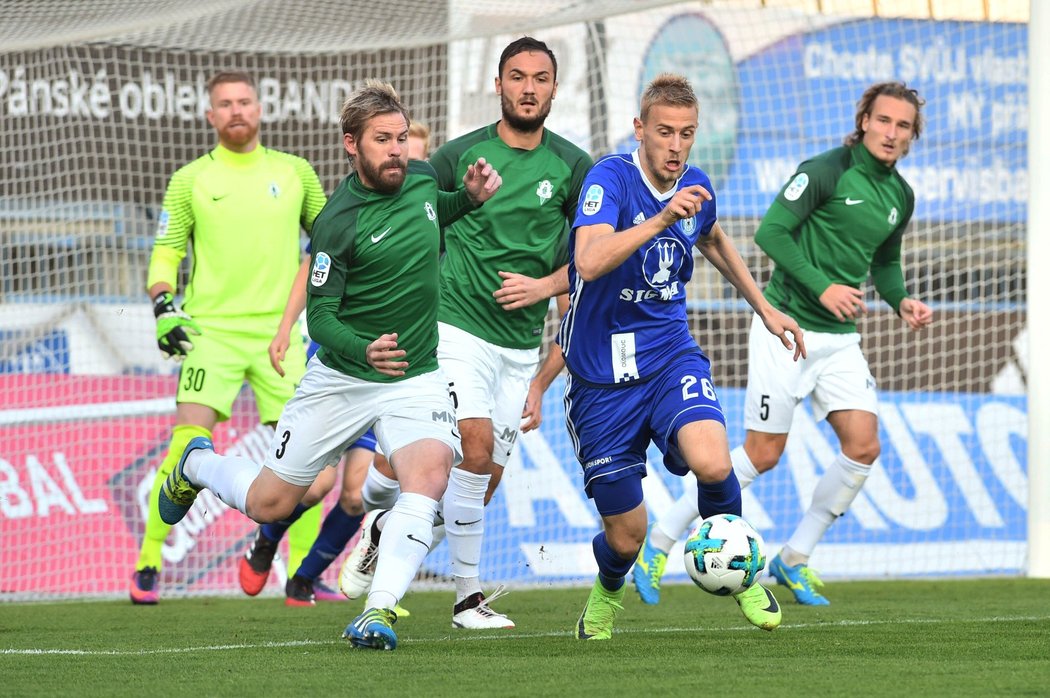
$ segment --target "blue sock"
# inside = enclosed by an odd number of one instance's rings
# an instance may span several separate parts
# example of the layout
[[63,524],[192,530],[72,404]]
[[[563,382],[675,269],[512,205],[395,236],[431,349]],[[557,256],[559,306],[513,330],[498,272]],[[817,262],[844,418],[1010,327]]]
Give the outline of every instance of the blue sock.
[[330,565],[343,550],[360,526],[364,515],[350,515],[337,503],[326,516],[316,540],[295,574],[313,580],[317,579]]
[[634,557],[628,560],[621,558],[609,545],[604,531],[594,537],[592,544],[593,552],[599,568],[598,578],[604,588],[609,591],[616,591],[624,585],[626,575],[634,563]]
[[280,541],[287,531],[290,526],[302,516],[302,514],[310,508],[300,503],[298,503],[292,513],[285,519],[272,523],[263,524],[262,529],[262,533],[269,539],[273,541]]
[[738,516],[742,516],[742,502],[740,485],[734,471],[730,470],[728,477],[720,483],[703,483],[698,481],[698,507],[701,518],[707,518],[716,514],[734,514]]

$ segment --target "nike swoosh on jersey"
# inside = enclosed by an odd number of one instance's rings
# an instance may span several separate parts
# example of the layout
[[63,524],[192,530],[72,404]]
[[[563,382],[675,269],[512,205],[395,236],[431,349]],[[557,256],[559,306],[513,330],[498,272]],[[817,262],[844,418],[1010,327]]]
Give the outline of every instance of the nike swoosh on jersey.
[[218,201],[227,197],[229,195],[227,194],[224,194],[220,195],[212,195],[212,200],[213,202]]
[[460,521],[457,519],[455,520],[455,524],[461,526],[466,526],[475,524],[480,522],[482,519],[478,518],[480,519],[464,522]]
[[845,204],[848,206],[856,205],[861,203],[865,200],[855,200],[848,197],[845,200]]
[[373,243],[378,243],[391,231],[391,227],[387,227],[380,235],[373,234],[370,236]]

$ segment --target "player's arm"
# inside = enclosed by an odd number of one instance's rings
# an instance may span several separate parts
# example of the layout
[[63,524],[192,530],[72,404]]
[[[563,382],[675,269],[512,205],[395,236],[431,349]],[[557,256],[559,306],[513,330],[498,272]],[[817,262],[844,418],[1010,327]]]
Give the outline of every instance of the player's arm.
[[871,273],[873,282],[878,293],[912,329],[919,330],[933,322],[933,311],[928,305],[909,296],[904,279],[901,260],[902,235],[909,219],[905,218],[894,232],[876,251],[871,264]]
[[194,348],[189,336],[201,334],[199,326],[175,304],[174,296],[177,283],[179,265],[186,255],[188,242],[194,226],[192,207],[193,178],[184,167],[174,174],[166,191],[159,219],[147,275],[147,291],[152,302],[156,323],[158,347],[164,357],[180,361]]
[[[699,211],[703,202],[711,200],[711,194],[701,185],[693,185],[679,189],[659,214],[623,231],[616,231],[613,225],[607,222],[577,226],[575,234],[575,265],[577,272],[584,281],[591,281],[601,277],[619,266],[643,244],[679,220],[695,216]],[[578,225],[582,216],[577,218]]]
[[[780,338],[786,349],[794,349],[794,358],[805,357],[805,349],[801,330],[795,320],[773,307],[764,297],[728,235],[724,231],[716,220],[707,234],[699,237],[696,246],[701,253],[741,294],[759,316],[769,331]],[[794,345],[788,337],[789,333],[795,341]]]
[[[524,433],[538,428],[542,421],[542,404],[543,396],[550,385],[565,366],[564,357],[560,346],[556,342],[552,342],[545,360],[531,381],[523,410],[521,430]],[[558,309],[559,321],[568,310],[569,299],[567,294],[559,294],[556,301]]]
[[501,188],[502,180],[497,170],[483,158],[479,158],[476,162],[468,166],[462,178],[463,187],[453,192],[438,191],[438,216],[442,227],[449,225],[459,218],[481,206]]
[[284,377],[285,373],[281,365],[290,344],[290,336],[292,327],[302,313],[306,306],[306,282],[310,267],[310,257],[305,254],[292,285],[286,305],[278,328],[268,348],[268,352],[271,365],[280,376]]
[[[300,217],[300,222],[303,228],[309,233],[316,218],[327,202],[326,196],[317,174],[313,167],[304,159],[296,157],[294,162],[296,172],[302,184],[304,194]],[[303,301],[305,307],[305,295]]]

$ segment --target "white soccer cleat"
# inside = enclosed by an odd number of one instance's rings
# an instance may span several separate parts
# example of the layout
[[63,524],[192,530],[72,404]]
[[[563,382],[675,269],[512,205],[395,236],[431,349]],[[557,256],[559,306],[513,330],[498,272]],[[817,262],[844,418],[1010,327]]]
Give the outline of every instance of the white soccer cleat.
[[487,598],[480,592],[475,593],[455,605],[452,620],[453,627],[467,629],[508,629],[516,627],[514,622],[505,615],[495,611],[488,605],[492,602],[508,593],[503,585],[499,585]]
[[366,594],[370,589],[375,572],[378,553],[378,535],[373,542],[372,535],[373,523],[386,510],[374,510],[366,515],[361,526],[361,533],[359,539],[351,553],[344,562],[339,575],[339,589],[348,599],[357,599]]

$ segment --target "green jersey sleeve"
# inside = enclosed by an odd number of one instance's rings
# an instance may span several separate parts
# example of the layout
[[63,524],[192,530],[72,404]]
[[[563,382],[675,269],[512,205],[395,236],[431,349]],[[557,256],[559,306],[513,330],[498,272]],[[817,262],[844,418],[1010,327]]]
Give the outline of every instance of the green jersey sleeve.
[[755,243],[773,260],[776,265],[796,279],[818,297],[833,283],[826,275],[809,261],[798,243],[797,232],[802,222],[791,209],[782,204],[779,195],[765,214],[755,235]]

